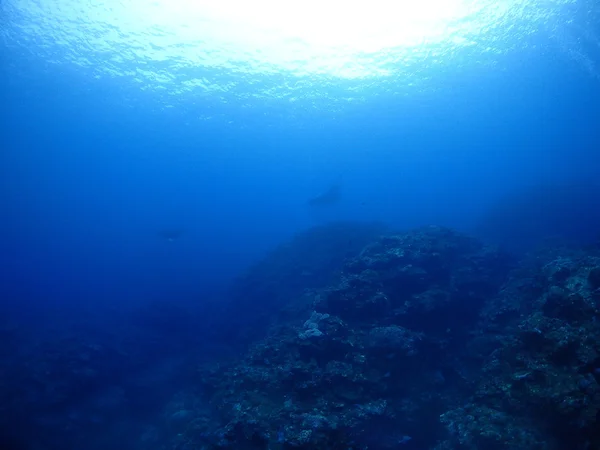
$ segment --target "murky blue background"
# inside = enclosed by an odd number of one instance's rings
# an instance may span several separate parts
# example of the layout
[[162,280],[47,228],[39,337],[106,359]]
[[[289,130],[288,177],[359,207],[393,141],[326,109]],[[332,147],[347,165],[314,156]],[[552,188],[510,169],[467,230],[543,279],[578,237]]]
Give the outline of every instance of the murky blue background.
[[[0,6],[0,300],[16,315],[35,313],[41,322],[99,305],[125,307],[157,300],[188,302],[216,296],[240,271],[298,231],[336,220],[381,221],[397,229],[429,224],[449,226],[507,244],[530,245],[532,237],[556,236],[590,239],[598,234],[598,179],[600,164],[600,7],[593,1],[480,1],[425,4],[421,10],[378,2],[356,6],[258,3],[250,5],[189,3],[2,0]],[[341,185],[342,201],[325,208],[308,208],[306,201],[336,182]],[[542,203],[528,200],[539,183],[549,186]],[[172,240],[165,237],[165,229],[178,235]]]
[[[240,17],[225,19],[205,6],[186,12],[186,3],[4,1],[2,5],[1,119],[3,200],[2,243],[4,289],[17,299],[123,299],[191,292],[202,284],[225,280],[281,239],[315,223],[338,219],[382,220],[397,226],[437,223],[469,229],[501,193],[545,179],[596,176],[598,159],[600,45],[597,7],[591,2],[476,2],[455,9],[454,19],[425,25],[422,37],[417,30],[376,35],[373,21],[387,16],[387,28],[394,30],[396,10],[368,15],[361,26],[360,13],[333,6],[313,36],[308,22],[301,22],[286,35],[275,27],[291,14],[256,9],[255,25],[239,28]],[[343,203],[326,211],[307,211],[304,201],[339,179],[343,184]],[[155,237],[163,227],[186,230],[176,246]],[[336,27],[345,20],[359,31],[342,29],[336,41]],[[348,46],[336,42],[353,35]]]

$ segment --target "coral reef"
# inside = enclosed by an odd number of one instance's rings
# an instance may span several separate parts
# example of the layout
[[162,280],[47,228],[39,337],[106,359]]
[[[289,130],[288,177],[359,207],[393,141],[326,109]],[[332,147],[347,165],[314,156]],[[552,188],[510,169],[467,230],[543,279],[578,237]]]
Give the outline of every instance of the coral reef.
[[467,348],[484,303],[498,291],[510,268],[511,259],[473,239],[443,228],[430,227],[403,234],[385,236],[366,246],[358,256],[347,260],[336,283],[320,291],[312,301],[313,312],[300,323],[291,321],[251,348],[243,360],[227,366],[207,369],[202,375],[205,392],[223,420],[221,424],[204,422],[205,428],[194,421],[182,436],[188,448],[207,446],[230,448],[269,448],[392,449],[404,444],[409,448],[428,448],[447,435],[439,417],[453,407],[458,407],[475,387],[470,365],[459,358]]
[[303,232],[265,257],[238,279],[224,304],[199,304],[194,311],[169,303],[149,303],[129,316],[116,317],[111,311],[80,328],[57,327],[33,338],[18,328],[6,325],[0,330],[5,343],[0,369],[0,426],[12,425],[12,441],[31,434],[36,448],[86,449],[123,448],[142,450],[290,450],[294,449],[367,450],[409,449],[452,450],[591,450],[600,448],[600,326],[600,247],[546,247],[519,260],[472,237],[441,227],[426,227],[402,233],[390,233],[378,225],[335,224]]
[[264,336],[267,329],[278,322],[294,319],[309,311],[316,291],[325,288],[336,279],[346,260],[351,257],[358,255],[363,247],[387,231],[386,227],[378,223],[338,222],[313,228],[297,234],[289,241],[279,246],[237,278],[233,284],[229,296],[220,313],[219,332],[215,339],[221,341],[225,341],[232,347],[246,348],[248,344]]

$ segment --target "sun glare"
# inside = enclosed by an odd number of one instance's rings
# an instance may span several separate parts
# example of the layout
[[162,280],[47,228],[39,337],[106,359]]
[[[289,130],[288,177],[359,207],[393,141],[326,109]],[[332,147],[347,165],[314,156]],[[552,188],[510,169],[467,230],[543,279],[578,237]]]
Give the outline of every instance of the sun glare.
[[110,47],[128,47],[152,60],[182,59],[191,65],[210,67],[241,64],[249,71],[286,70],[296,72],[332,74],[345,77],[365,76],[377,69],[374,65],[369,71],[356,65],[354,59],[390,49],[407,48],[438,43],[450,38],[463,28],[463,22],[479,10],[481,0],[371,0],[367,1],[307,0],[294,2],[277,0],[169,0],[89,1],[61,0],[16,0],[18,6],[40,21],[32,27],[38,37],[57,38],[74,46],[86,45],[110,51]]
[[[275,0],[242,1],[238,0],[206,1],[179,0],[174,2],[154,3],[151,10],[145,2],[137,2],[129,12],[138,17],[150,11],[149,22],[173,29],[185,24],[190,28],[195,23],[202,24],[194,30],[201,38],[207,31],[218,32],[221,38],[230,39],[240,45],[251,45],[247,38],[254,36],[268,35],[272,39],[280,42],[297,41],[316,48],[344,48],[353,52],[375,51],[390,47],[414,45],[423,41],[440,39],[457,22],[474,12],[477,6],[476,1],[462,0],[379,0],[350,2],[337,0],[307,0],[295,3]],[[204,27],[210,23],[217,28],[210,30]]]
[[[102,60],[110,62],[112,70],[116,73],[120,65],[143,62],[148,67],[155,63],[169,62],[179,68],[218,68],[249,73],[268,73],[283,72],[295,75],[322,75],[343,78],[360,78],[388,75],[432,55],[452,54],[454,48],[478,45],[486,49],[498,27],[514,29],[514,25],[537,0],[300,0],[296,1],[274,0],[10,0],[22,19],[18,32],[44,51],[56,55],[56,47],[66,48],[68,55],[77,55],[77,64]],[[573,1],[569,0],[545,0],[550,2]]]

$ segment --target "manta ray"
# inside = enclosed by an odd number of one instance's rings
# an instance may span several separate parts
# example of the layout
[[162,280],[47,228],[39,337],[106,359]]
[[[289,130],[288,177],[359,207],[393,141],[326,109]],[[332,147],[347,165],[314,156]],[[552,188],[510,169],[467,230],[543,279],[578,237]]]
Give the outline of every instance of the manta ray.
[[312,207],[328,206],[336,204],[340,201],[341,197],[341,189],[338,184],[334,184],[326,190],[308,200],[308,205]]

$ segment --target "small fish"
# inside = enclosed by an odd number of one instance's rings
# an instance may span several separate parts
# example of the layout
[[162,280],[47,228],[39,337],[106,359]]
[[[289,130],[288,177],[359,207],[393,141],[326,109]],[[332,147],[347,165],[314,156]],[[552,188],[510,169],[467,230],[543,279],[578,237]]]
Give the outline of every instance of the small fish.
[[158,232],[158,236],[163,239],[168,241],[169,242],[173,242],[181,237],[183,233],[183,230],[175,229],[165,229]]

